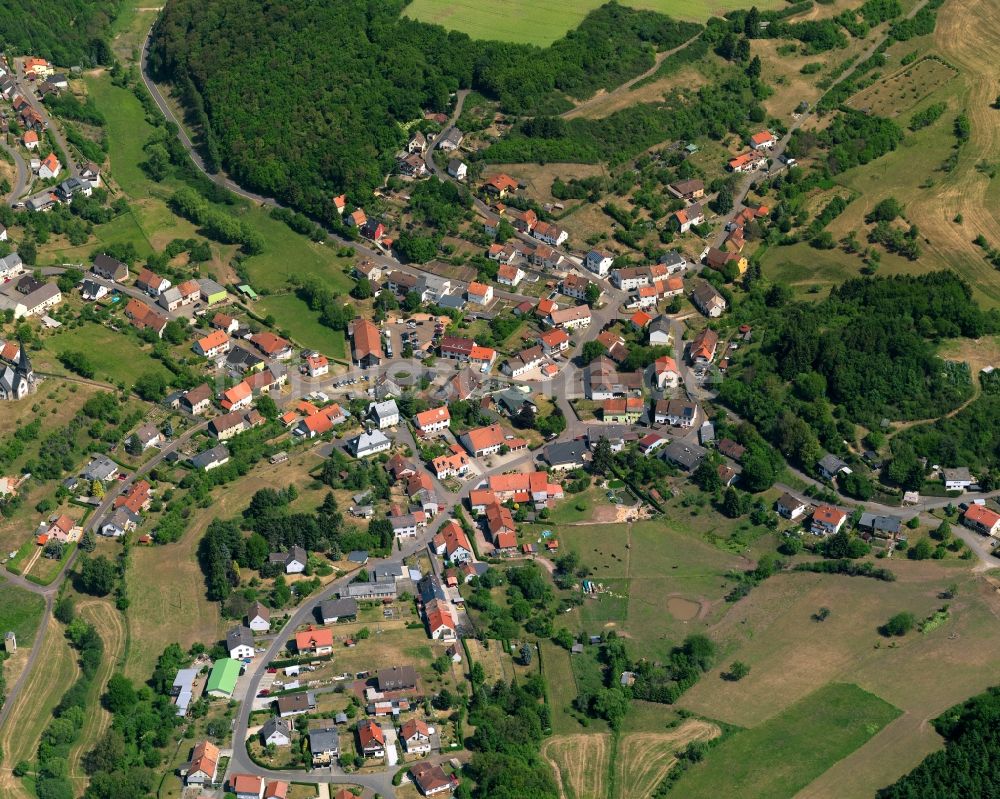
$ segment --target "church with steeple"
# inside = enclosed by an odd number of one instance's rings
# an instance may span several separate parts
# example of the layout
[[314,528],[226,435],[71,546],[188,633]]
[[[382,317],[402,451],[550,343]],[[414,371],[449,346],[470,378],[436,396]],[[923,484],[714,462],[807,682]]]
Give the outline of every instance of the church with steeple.
[[21,345],[16,360],[4,357],[0,362],[0,400],[20,400],[35,390],[35,378],[26,346]]

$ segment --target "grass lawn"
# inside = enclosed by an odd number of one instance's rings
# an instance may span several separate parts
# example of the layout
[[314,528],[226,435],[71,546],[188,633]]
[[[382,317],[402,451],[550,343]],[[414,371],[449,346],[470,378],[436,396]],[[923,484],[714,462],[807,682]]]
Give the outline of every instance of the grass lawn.
[[[406,9],[405,15],[417,20],[437,24],[466,33],[475,38],[547,45],[578,25],[589,12],[601,5],[601,0],[543,0],[536,2],[517,0],[504,4],[487,3],[482,0],[414,0]],[[703,21],[709,17],[734,9],[747,7],[748,3],[737,0],[696,0],[686,3],[675,0],[634,0],[630,5],[636,8],[653,10],[681,19]],[[763,10],[779,6],[775,0],[765,0],[757,6]]]
[[564,649],[547,640],[540,642],[543,672],[547,684],[552,715],[552,729],[555,734],[568,734],[588,731],[594,733],[605,732],[607,728],[603,721],[592,721],[586,729],[579,723],[571,712],[570,705],[577,695],[576,680],[570,660],[572,656]]
[[149,372],[158,372],[169,379],[170,373],[161,364],[150,357],[147,350],[132,337],[116,332],[96,323],[85,323],[78,327],[64,327],[53,334],[43,337],[44,352],[38,354],[35,364],[35,369],[60,374],[70,374],[58,360],[58,355],[64,351],[77,350],[89,354],[96,369],[95,379],[116,383],[120,381],[132,385],[140,375]]
[[44,610],[44,601],[39,595],[11,585],[3,584],[0,588],[0,632],[14,631],[19,647],[30,647]]
[[738,732],[711,751],[703,763],[690,769],[677,783],[676,792],[687,799],[706,797],[739,796],[748,799],[780,799],[793,796],[831,766],[861,746],[901,713],[894,706],[852,684],[829,684],[755,728]]
[[546,523],[554,525],[559,524],[570,524],[583,521],[590,521],[595,505],[602,502],[608,504],[603,491],[594,486],[578,494],[566,493],[565,499],[558,503],[557,507],[550,512],[550,516]]
[[292,293],[263,297],[258,304],[261,314],[273,316],[278,328],[286,332],[297,342],[303,345],[320,351],[328,356],[342,360],[346,358],[346,341],[344,332],[332,329],[320,323],[317,312],[312,311],[305,302]]
[[352,259],[337,256],[335,248],[328,244],[316,243],[293,231],[282,222],[272,219],[264,210],[257,208],[248,208],[239,215],[246,221],[252,223],[265,238],[267,247],[263,253],[246,259],[245,264],[253,286],[259,291],[281,291],[286,289],[288,278],[293,275],[301,277],[311,276],[321,278],[330,288],[346,294],[354,283],[344,272],[345,267],[353,263]]

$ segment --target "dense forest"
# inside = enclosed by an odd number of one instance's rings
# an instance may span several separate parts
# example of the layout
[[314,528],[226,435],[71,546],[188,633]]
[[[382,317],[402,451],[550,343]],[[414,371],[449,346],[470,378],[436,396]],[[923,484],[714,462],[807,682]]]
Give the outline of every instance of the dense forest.
[[118,11],[120,0],[4,0],[0,5],[0,39],[6,52],[44,57],[59,66],[89,66],[110,63],[111,52],[103,36],[107,27]]
[[946,741],[944,750],[932,753],[916,768],[891,786],[878,792],[878,799],[964,799],[968,797],[994,797],[1000,795],[1000,689],[993,688],[948,711],[934,721],[934,726]]
[[[149,66],[160,79],[172,81],[202,132],[202,148],[209,164],[226,168],[239,183],[276,197],[321,219],[331,217],[330,196],[346,189],[357,201],[381,184],[407,134],[401,124],[420,120],[426,111],[448,111],[453,91],[472,87],[513,113],[553,113],[569,106],[567,96],[584,98],[598,89],[614,86],[652,66],[655,52],[675,47],[698,33],[699,26],[610,4],[592,12],[578,28],[546,49],[498,42],[473,41],[466,35],[399,17],[404,4],[398,0],[342,0],[336,4],[310,0],[292,6],[255,0],[178,0],[169,4],[155,28]],[[265,42],[258,35],[263,27],[269,32]]]
[[[877,430],[882,420],[924,419],[942,415],[972,394],[971,378],[966,367],[941,360],[935,353],[939,340],[961,336],[977,338],[998,328],[997,314],[984,312],[972,301],[970,287],[951,272],[934,272],[923,275],[854,279],[833,290],[829,298],[821,303],[791,303],[783,287],[755,288],[736,312],[740,320],[755,323],[764,335],[761,349],[746,355],[723,384],[719,398],[752,424],[787,457],[809,470],[825,450],[842,451],[844,439],[855,440],[855,423]],[[896,482],[917,481],[916,473]]]

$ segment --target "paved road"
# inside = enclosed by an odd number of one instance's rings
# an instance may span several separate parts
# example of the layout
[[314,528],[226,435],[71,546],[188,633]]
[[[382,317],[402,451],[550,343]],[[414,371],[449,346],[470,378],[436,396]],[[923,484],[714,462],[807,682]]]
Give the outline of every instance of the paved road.
[[[784,164],[766,174],[752,172],[745,175],[734,193],[734,202],[732,210],[721,221],[721,228],[712,244],[716,247],[721,247],[727,235],[725,228],[745,206],[746,197],[753,186],[759,181],[766,180],[785,169]],[[777,162],[785,151],[792,135],[810,116],[810,111],[796,117],[786,133],[771,150],[769,157]],[[860,64],[872,57],[881,45],[888,38],[890,26],[887,25],[885,33],[878,37],[861,55],[855,63]],[[852,69],[847,69],[833,81],[814,103],[813,108],[831,91],[851,74]],[[905,19],[912,19],[926,4],[929,0],[920,0],[906,15]]]
[[14,205],[25,192],[31,179],[31,173],[19,150],[14,146],[10,145],[5,141],[6,137],[0,137],[0,144],[13,158],[17,172],[17,175],[11,191],[6,198],[9,205]]
[[63,164],[64,169],[69,175],[60,174],[59,179],[62,180],[69,176],[79,177],[79,170],[73,155],[74,151],[70,147],[60,128],[54,124],[43,103],[35,93],[33,83],[23,78],[23,58],[15,58],[14,63],[14,73],[13,78],[21,95],[25,98],[31,107],[37,111],[42,118],[46,129],[51,132],[54,139],[65,155],[68,163]]

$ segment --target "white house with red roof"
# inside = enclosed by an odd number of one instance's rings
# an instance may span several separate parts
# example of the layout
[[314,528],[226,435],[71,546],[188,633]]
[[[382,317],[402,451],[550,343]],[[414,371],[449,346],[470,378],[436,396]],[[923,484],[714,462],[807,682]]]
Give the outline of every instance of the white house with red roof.
[[777,142],[776,137],[769,131],[765,130],[754,134],[750,138],[750,146],[755,150],[759,151],[773,148]]

